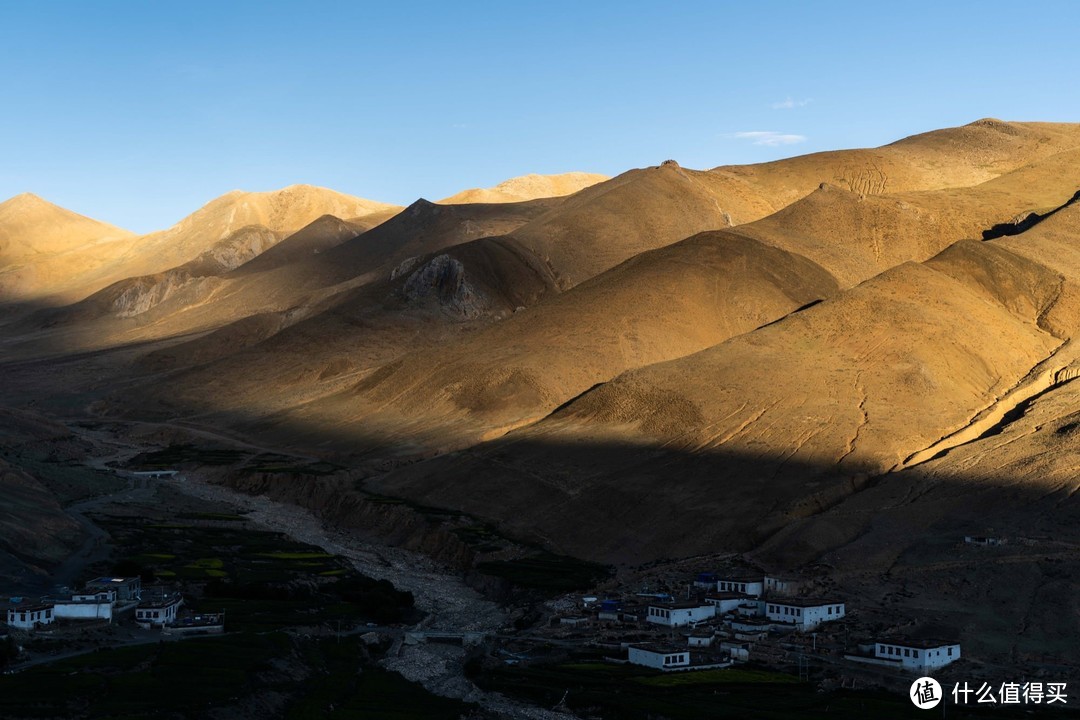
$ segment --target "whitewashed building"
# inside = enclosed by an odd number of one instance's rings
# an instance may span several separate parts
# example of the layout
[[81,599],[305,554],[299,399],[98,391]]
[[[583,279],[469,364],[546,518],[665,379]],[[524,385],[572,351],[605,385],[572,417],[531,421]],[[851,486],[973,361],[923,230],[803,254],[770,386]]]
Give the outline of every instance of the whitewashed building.
[[25,604],[21,603],[7,607],[6,622],[10,627],[23,630],[32,630],[39,626],[52,624],[55,618],[53,605],[45,603]]
[[740,603],[736,608],[736,612],[739,616],[746,617],[764,617],[767,603],[763,600],[750,598]]
[[641,644],[639,645],[630,645],[628,650],[630,663],[663,670],[678,667],[685,667],[690,665],[690,654],[688,649],[681,649],[670,646],[651,644]]
[[177,593],[141,602],[136,608],[136,623],[145,628],[158,627],[174,622],[177,618],[179,609],[183,602],[182,596]]
[[745,662],[749,660],[750,644],[746,642],[740,642],[722,641],[719,646],[721,651],[725,651],[729,653],[732,660],[736,661]]
[[68,599],[53,600],[55,618],[82,620],[104,619],[111,622],[113,618],[116,592],[111,591],[105,591],[98,593],[91,593],[77,594]]
[[729,575],[719,575],[716,584],[717,593],[730,592],[740,593],[754,597],[760,597],[764,591],[764,576]]
[[798,598],[789,598],[784,600],[771,600],[766,603],[766,617],[772,622],[789,625],[802,630],[810,630],[826,622],[838,620],[845,616],[845,604],[839,601]]
[[792,595],[797,592],[799,583],[795,578],[766,575],[763,579],[765,593],[771,595]]
[[904,669],[920,672],[924,672],[947,665],[959,659],[961,655],[960,644],[934,641],[884,640],[875,644],[874,657],[899,662]]
[[707,648],[712,646],[715,638],[712,633],[703,633],[699,634],[695,633],[688,636],[687,640],[689,647]]
[[715,593],[709,593],[704,596],[705,602],[715,606],[717,615],[722,615],[731,612],[735,612],[741,603],[751,599],[750,596],[742,593],[724,592],[719,592]]
[[716,574],[712,572],[701,572],[703,573],[698,573],[693,582],[694,587],[701,590],[710,590],[715,589],[717,578]]
[[772,628],[772,623],[766,619],[760,618],[747,617],[739,615],[734,615],[728,624],[728,627],[737,634],[741,633],[758,634],[767,634]]
[[136,601],[141,599],[141,577],[100,577],[86,583],[85,588],[87,594],[94,594],[105,592],[111,592],[115,593],[114,599],[120,602]]
[[647,610],[646,621],[670,627],[678,627],[697,623],[716,616],[716,606],[707,603],[686,602],[662,605],[649,605]]

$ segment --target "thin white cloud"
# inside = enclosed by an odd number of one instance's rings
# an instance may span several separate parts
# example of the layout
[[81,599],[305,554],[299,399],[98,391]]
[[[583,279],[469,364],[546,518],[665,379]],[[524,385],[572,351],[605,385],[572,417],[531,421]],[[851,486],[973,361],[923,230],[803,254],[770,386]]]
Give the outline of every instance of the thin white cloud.
[[787,110],[804,107],[812,102],[812,98],[808,98],[801,100],[795,100],[789,96],[783,101],[774,103],[770,106],[775,110]]
[[795,144],[806,141],[808,137],[798,134],[782,133],[774,131],[747,131],[733,133],[729,137],[751,141],[755,145],[759,145],[773,147]]

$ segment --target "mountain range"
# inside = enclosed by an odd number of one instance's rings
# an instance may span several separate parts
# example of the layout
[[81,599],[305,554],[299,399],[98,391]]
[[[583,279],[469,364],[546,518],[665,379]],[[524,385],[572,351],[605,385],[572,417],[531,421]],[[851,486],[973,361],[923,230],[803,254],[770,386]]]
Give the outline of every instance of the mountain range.
[[[755,165],[690,170],[671,160],[618,175],[529,176],[402,209],[304,185],[269,193],[231,193],[212,201],[168,230],[139,237],[23,194],[0,205],[0,311],[4,407],[59,419],[171,423],[317,456],[352,469],[360,483],[334,486],[332,503],[374,494],[475,516],[511,536],[585,559],[628,564],[728,551],[781,571],[823,565],[874,603],[904,592],[909,612],[933,612],[958,627],[996,627],[1000,654],[1053,652],[1080,635],[1074,579],[1080,566],[1077,502],[1080,351],[1072,344],[1080,319],[1080,124],[982,121],[905,138],[879,148],[825,152]],[[957,548],[964,535],[1009,536],[1009,551],[988,561]],[[998,619],[974,621],[966,615],[982,597],[1001,607]],[[1023,577],[1021,601],[1006,603],[1005,568]]]

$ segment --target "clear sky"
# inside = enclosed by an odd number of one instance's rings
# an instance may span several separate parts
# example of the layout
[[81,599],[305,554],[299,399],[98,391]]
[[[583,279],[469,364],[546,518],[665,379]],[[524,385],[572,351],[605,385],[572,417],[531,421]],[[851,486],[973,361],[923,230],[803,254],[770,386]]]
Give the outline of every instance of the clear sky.
[[1080,2],[632,2],[233,2],[50,2],[0,3],[0,199],[29,190],[70,209],[141,232],[170,225],[217,195],[233,189],[264,190],[306,182],[377,200],[406,204],[419,197],[435,199],[530,172],[592,171],[612,174],[673,158],[689,168],[755,162],[820,150],[883,144],[907,135],[989,116],[1015,120],[1079,121]]

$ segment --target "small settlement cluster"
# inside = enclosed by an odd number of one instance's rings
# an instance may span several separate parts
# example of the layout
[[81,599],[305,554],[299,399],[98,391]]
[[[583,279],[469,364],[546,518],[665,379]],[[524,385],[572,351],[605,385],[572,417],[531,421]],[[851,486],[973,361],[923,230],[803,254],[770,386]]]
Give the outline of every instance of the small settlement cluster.
[[[751,659],[752,652],[761,658],[776,639],[812,636],[816,647],[816,632],[824,625],[844,619],[848,608],[842,599],[801,596],[798,579],[760,575],[700,573],[687,589],[687,598],[678,600],[670,594],[642,592],[620,598],[584,597],[585,614],[558,618],[559,625],[595,624],[600,627],[652,628],[649,641],[624,643],[627,662],[667,671],[687,671],[727,667]],[[855,652],[843,652],[843,660],[921,674],[960,659],[959,643],[889,638],[867,638]]]
[[11,597],[4,608],[6,624],[13,629],[29,632],[40,631],[60,621],[82,622],[97,621],[111,624],[129,618],[142,629],[160,629],[165,635],[216,634],[224,631],[224,615],[219,613],[202,614],[182,613],[183,595],[165,586],[155,586],[144,589],[140,577],[99,577],[86,583],[82,591],[58,597],[30,600],[19,597]]

